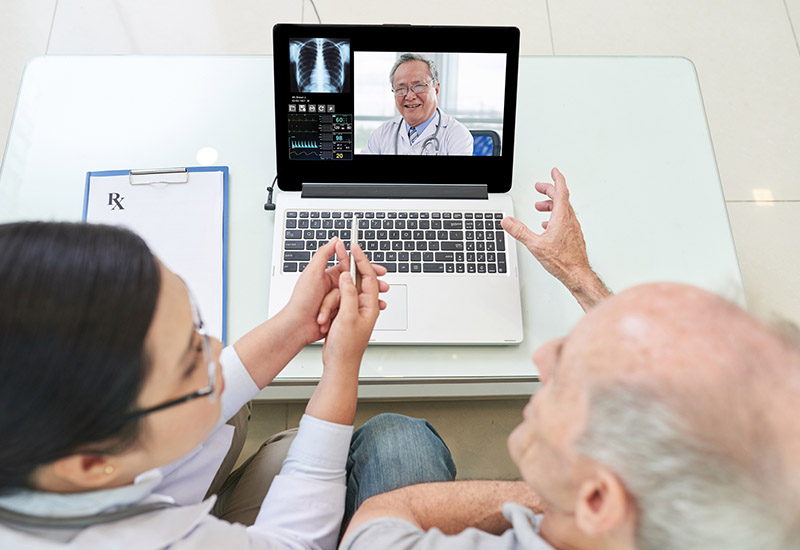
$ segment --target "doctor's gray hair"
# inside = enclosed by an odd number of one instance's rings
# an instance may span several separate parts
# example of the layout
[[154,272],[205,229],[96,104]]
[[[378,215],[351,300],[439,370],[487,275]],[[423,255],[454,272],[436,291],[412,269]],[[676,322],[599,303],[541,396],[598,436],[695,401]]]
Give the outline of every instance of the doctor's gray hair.
[[421,61],[427,64],[429,69],[430,74],[435,84],[439,82],[438,71],[435,62],[424,55],[412,53],[405,53],[400,55],[394,64],[390,72],[390,84],[394,86],[393,78],[395,73],[399,66],[407,62],[414,61]]
[[[667,399],[656,389],[616,381],[591,388],[586,427],[574,445],[577,452],[609,468],[623,483],[638,512],[635,540],[637,550],[684,550],[688,548],[730,550],[771,550],[800,548],[799,524],[796,517],[791,517],[796,505],[795,497],[787,496],[788,487],[780,486],[781,475],[786,480],[787,471],[774,456],[769,426],[760,424],[756,412],[753,426],[740,426],[733,417],[719,431],[731,433],[741,449],[726,449],[714,435],[702,435],[675,402]],[[741,403],[730,403],[734,410]],[[753,406],[745,406],[747,415]]]

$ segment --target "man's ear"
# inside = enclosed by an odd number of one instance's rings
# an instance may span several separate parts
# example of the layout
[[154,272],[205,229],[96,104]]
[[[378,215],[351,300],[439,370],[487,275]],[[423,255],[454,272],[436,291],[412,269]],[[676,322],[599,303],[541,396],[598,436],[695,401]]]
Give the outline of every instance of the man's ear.
[[58,492],[66,492],[92,490],[113,486],[115,481],[121,473],[121,469],[117,465],[114,457],[96,454],[75,454],[57,460],[50,464],[41,468],[36,474],[37,486],[43,489]]
[[619,478],[607,469],[601,466],[597,466],[592,474],[585,480],[581,484],[578,491],[575,514],[576,524],[581,531],[590,536],[604,535],[616,531],[631,521],[635,514],[634,505],[624,486]]

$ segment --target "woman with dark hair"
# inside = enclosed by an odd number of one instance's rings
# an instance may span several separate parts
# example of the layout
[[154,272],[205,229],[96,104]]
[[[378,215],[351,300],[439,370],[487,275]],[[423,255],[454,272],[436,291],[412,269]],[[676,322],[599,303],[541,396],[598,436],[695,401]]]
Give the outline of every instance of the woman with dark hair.
[[[378,296],[386,287],[357,244],[351,252],[361,279],[357,287],[348,272],[349,260],[340,240],[321,247],[303,273],[286,308],[226,349],[205,334],[200,316],[183,281],[157,260],[139,237],[123,229],[82,224],[20,223],[0,227],[0,548],[166,548],[335,548],[347,497],[348,514],[370,495],[416,482],[452,479],[455,473],[447,448],[427,422],[394,415],[380,415],[352,434],[360,362],[381,306]],[[278,437],[289,451],[274,481],[259,474],[259,463],[271,448],[268,444],[224,481],[220,496],[202,500],[231,440],[232,427],[224,424],[306,345],[324,337],[323,373],[296,432]],[[326,269],[329,256],[337,254],[340,265]],[[223,520],[249,516],[248,526]],[[413,455],[408,462],[397,456],[398,450]]]

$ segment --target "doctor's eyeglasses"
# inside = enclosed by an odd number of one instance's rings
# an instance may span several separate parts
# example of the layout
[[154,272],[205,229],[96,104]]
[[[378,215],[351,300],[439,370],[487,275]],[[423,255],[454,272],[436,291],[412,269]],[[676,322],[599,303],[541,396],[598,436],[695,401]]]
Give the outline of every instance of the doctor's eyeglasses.
[[435,81],[432,79],[426,83],[417,84],[410,87],[405,87],[395,88],[391,89],[395,96],[404,96],[408,93],[409,89],[416,94],[421,94],[427,91],[428,87]]
[[203,322],[191,293],[189,293],[189,298],[192,310],[195,331],[201,340],[203,358],[206,362],[208,374],[208,384],[207,386],[189,394],[145,409],[135,410],[128,414],[127,420],[131,420],[158,411],[198,398],[208,396],[214,397],[217,366],[217,362],[214,357],[210,339],[205,330]]

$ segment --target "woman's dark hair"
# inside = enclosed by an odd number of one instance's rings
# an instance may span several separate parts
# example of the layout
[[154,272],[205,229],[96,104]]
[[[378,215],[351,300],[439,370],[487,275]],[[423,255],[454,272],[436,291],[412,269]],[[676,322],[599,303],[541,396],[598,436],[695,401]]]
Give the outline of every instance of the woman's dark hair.
[[142,239],[128,230],[107,226],[70,223],[29,222],[0,225],[0,493],[30,487],[30,476],[36,468],[85,449],[95,450],[94,444],[118,451],[138,440],[140,422],[128,420],[148,372],[149,362],[145,352],[145,337],[153,317],[160,286],[158,263]]

